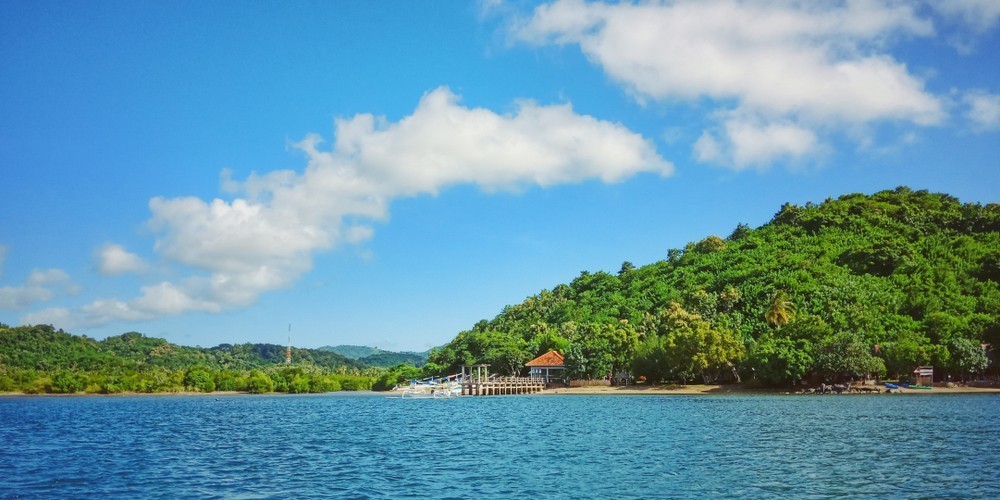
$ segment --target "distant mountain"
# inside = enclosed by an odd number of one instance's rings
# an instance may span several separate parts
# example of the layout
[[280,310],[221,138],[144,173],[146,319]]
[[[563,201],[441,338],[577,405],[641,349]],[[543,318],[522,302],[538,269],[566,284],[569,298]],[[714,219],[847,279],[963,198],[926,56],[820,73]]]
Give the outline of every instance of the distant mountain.
[[427,353],[399,352],[381,352],[381,353],[361,358],[357,360],[358,362],[377,367],[390,367],[402,364],[408,364],[417,367],[423,366],[427,361]]
[[374,347],[353,345],[340,345],[336,346],[326,346],[318,348],[318,350],[332,352],[339,354],[347,358],[355,360],[362,358],[379,354],[387,351],[384,351]]
[[56,330],[50,325],[41,325],[13,327],[0,323],[0,392],[49,393],[117,393],[128,392],[155,393],[197,390],[201,392],[224,391],[269,392],[321,392],[370,389],[375,378],[370,366],[332,352],[292,347],[292,363],[286,364],[286,346],[271,344],[223,344],[210,348],[182,346],[135,332],[109,337],[101,341]]
[[[85,371],[97,371],[109,367],[134,369],[156,367],[174,370],[186,370],[194,366],[203,366],[216,370],[232,370],[241,371],[260,370],[285,363],[286,346],[272,344],[222,344],[211,348],[191,347],[172,344],[161,338],[148,337],[138,332],[130,332],[99,341],[83,336],[72,335],[47,325],[12,327],[0,323],[0,375],[4,367],[10,368],[44,370],[69,368]],[[292,357],[296,363],[310,365],[330,371],[362,369],[364,365],[333,352],[292,347]]]
[[388,351],[373,347],[352,345],[323,346],[316,350],[335,353],[349,359],[355,360],[366,365],[378,367],[389,367],[404,363],[419,367],[426,364],[430,350],[420,353],[410,351],[398,352]]

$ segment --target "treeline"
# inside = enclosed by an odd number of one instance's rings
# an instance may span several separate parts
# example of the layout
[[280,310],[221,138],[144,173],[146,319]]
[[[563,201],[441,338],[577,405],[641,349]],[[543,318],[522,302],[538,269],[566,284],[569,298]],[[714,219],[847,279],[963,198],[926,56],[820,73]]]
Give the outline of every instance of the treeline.
[[429,351],[421,353],[413,352],[394,352],[366,346],[340,345],[320,347],[318,350],[338,353],[350,359],[356,360],[360,363],[370,366],[387,368],[402,364],[418,367],[423,366],[426,362]]
[[769,223],[754,230],[740,223],[728,237],[713,236],[667,252],[666,259],[640,268],[625,261],[617,273],[583,272],[578,278],[504,308],[494,320],[480,322],[432,354],[421,375],[453,373],[464,364],[489,363],[494,371],[506,374],[524,373],[523,363],[552,348],[564,353],[570,378],[598,378],[624,371],[653,382],[757,379],[767,384],[786,385],[805,379],[837,380],[870,375],[905,379],[917,365],[933,365],[938,377],[964,378],[998,370],[990,361],[992,347],[1000,344],[1000,205],[963,204],[951,196],[901,188],[871,195],[850,194],[818,204],[784,205]]
[[12,327],[0,324],[0,392],[51,393],[111,393],[134,392],[147,393],[193,391],[240,391],[256,393],[279,392],[297,393],[371,389],[375,379],[385,371],[372,368],[334,353],[309,349],[293,349],[293,364],[285,364],[285,347],[271,344],[224,344],[211,348],[184,347],[132,332],[98,341],[84,336],[72,335],[47,325]]

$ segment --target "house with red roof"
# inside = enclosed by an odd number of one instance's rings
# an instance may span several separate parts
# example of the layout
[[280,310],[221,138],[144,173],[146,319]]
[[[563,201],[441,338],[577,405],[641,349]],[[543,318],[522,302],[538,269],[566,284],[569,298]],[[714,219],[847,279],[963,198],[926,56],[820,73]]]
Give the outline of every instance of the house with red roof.
[[529,377],[537,379],[543,379],[546,384],[553,382],[564,382],[563,373],[565,366],[563,355],[556,351],[551,350],[543,354],[528,362],[525,366],[530,368],[530,372]]

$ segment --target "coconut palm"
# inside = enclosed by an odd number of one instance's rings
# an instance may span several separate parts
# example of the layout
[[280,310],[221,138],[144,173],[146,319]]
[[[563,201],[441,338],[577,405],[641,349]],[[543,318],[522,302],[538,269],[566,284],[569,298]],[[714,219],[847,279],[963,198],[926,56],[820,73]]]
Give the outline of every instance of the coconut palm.
[[765,313],[765,318],[769,324],[778,328],[790,322],[795,313],[794,306],[790,300],[786,292],[778,289],[772,297],[770,306]]

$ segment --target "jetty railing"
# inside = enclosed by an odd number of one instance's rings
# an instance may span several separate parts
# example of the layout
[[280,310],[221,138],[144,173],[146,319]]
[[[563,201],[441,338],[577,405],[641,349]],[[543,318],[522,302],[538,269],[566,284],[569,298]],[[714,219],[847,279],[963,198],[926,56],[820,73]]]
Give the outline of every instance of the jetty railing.
[[508,377],[492,376],[486,379],[474,378],[463,381],[461,393],[463,395],[485,396],[498,395],[531,394],[541,392],[545,387],[545,382],[541,379],[526,377]]

